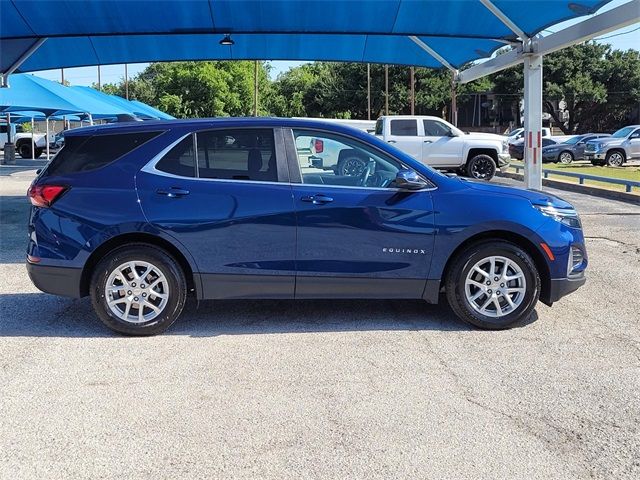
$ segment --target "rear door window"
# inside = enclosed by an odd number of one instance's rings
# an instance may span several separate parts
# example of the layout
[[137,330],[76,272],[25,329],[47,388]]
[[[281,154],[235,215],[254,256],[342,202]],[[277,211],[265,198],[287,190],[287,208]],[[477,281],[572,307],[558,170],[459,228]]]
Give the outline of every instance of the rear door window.
[[267,128],[261,129],[235,129],[206,131],[197,133],[197,150],[198,174],[200,178],[278,182],[273,129]]
[[390,120],[390,134],[398,136],[418,136],[417,125],[417,120],[413,119],[399,119],[395,120]]
[[174,175],[185,177],[196,177],[196,168],[194,144],[194,135],[190,134],[182,140],[167,153],[156,165],[156,169]]
[[163,132],[150,131],[132,133],[86,136],[66,136],[64,148],[56,155],[47,169],[47,175],[64,175],[72,173],[94,170],[109,164],[132,151]]

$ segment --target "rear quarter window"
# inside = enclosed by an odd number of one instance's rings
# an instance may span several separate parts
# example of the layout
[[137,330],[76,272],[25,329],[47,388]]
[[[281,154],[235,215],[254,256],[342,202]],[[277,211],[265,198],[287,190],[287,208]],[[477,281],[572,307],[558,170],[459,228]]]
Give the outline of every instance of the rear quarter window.
[[62,175],[93,170],[103,167],[124,156],[148,141],[163,133],[159,131],[150,132],[146,131],[133,133],[86,136],[71,136],[65,137],[65,145],[54,158],[47,170],[47,175]]

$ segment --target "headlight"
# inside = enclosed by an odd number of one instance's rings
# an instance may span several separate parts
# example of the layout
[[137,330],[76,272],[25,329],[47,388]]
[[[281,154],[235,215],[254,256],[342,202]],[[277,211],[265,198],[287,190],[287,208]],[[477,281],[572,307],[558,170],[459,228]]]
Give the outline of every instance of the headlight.
[[557,221],[573,228],[581,228],[581,222],[579,217],[575,209],[558,209],[552,206],[548,206],[534,205],[534,209],[535,208],[545,215],[549,216],[553,218]]

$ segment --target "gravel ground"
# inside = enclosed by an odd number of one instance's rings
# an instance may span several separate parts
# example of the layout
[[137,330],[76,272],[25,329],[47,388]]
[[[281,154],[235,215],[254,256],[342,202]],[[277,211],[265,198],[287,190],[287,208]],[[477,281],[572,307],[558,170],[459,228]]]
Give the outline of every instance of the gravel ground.
[[100,324],[87,299],[72,300],[39,293],[28,279],[23,263],[27,206],[24,194],[33,173],[5,169],[0,181],[0,383],[0,479],[93,478],[410,478],[483,479],[569,478],[635,479],[640,477],[640,207],[566,192],[558,193],[575,204],[583,216],[591,263],[587,285],[551,308],[539,305],[535,322],[501,333],[473,330],[456,320],[448,308],[409,301],[230,301],[190,305],[178,324],[166,334],[151,338],[127,338],[114,335]]

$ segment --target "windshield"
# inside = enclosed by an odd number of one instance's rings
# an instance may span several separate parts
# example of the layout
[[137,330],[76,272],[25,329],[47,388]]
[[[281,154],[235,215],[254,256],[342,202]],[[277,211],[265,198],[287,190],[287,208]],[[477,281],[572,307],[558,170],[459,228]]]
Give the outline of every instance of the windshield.
[[634,127],[625,127],[615,132],[612,136],[612,137],[617,138],[623,138],[629,135],[634,129]]
[[583,136],[575,136],[563,142],[565,144],[574,145],[576,144],[585,137]]

